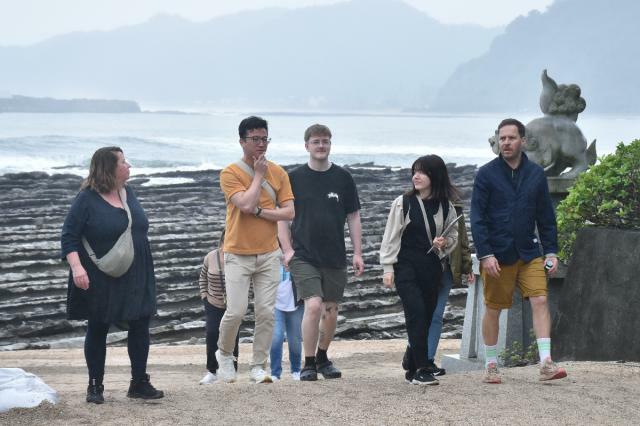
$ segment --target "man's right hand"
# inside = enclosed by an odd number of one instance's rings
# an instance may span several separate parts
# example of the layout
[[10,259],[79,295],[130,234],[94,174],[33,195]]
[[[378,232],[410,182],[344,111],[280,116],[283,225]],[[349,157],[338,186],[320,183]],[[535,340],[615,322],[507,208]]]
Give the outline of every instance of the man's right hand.
[[292,259],[295,253],[294,250],[283,251],[283,264],[286,270],[288,271],[289,269],[289,263],[291,259]]
[[267,160],[263,153],[261,154],[256,157],[253,158],[254,162],[253,168],[256,175],[260,178],[262,178],[265,174],[267,170],[268,165]]
[[499,277],[501,269],[497,260],[494,256],[490,256],[481,260],[481,264],[482,270],[486,271],[488,275],[489,275],[495,278]]

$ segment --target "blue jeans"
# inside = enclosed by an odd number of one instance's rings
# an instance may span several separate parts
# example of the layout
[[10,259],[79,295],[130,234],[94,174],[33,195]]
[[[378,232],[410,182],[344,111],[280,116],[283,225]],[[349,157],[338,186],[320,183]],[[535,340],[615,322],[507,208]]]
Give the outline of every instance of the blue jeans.
[[453,285],[453,278],[451,269],[448,265],[443,272],[442,278],[441,287],[438,293],[437,305],[433,315],[430,327],[428,331],[428,359],[433,361],[438,346],[443,325],[443,316],[446,304],[447,304],[449,293]]
[[301,368],[302,345],[301,328],[301,324],[304,312],[304,305],[299,305],[295,311],[286,312],[275,309],[275,322],[270,353],[271,371],[271,375],[280,379],[282,371],[282,349],[286,334],[286,339],[288,343],[289,353],[289,357],[291,372],[300,372]]

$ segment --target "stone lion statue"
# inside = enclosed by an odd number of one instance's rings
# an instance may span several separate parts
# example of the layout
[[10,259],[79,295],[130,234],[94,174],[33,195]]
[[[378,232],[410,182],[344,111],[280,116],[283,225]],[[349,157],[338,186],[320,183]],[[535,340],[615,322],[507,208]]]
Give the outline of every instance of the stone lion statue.
[[[596,158],[596,139],[587,148],[587,142],[576,123],[578,115],[586,108],[586,102],[581,96],[581,91],[578,85],[557,85],[555,81],[547,75],[547,69],[542,72],[542,83],[543,87],[540,99],[540,107],[545,116],[533,120],[526,125],[526,141],[525,150],[529,159],[535,162],[543,167],[547,176],[560,176],[568,178],[574,178],[580,173],[587,170],[589,166],[595,164]],[[497,130],[495,135],[489,139],[493,152],[498,154],[499,150],[497,142]]]

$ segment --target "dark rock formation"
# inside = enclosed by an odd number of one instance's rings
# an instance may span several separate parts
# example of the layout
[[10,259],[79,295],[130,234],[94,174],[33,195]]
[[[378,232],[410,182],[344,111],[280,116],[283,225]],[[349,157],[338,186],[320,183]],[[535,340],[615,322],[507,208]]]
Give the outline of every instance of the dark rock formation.
[[[57,347],[76,343],[85,332],[84,321],[67,321],[66,314],[67,264],[59,259],[60,232],[64,218],[81,182],[79,177],[71,175],[48,175],[41,172],[0,175],[0,241],[0,269],[0,349],[34,347]],[[215,171],[175,172],[133,178],[130,182],[151,221],[149,234],[155,263],[158,287],[158,314],[152,321],[153,342],[200,342],[204,335],[203,307],[198,295],[197,280],[203,257],[218,240],[225,218],[224,198],[219,188],[219,173]],[[397,170],[369,165],[354,165],[350,169],[358,186],[362,207],[363,251],[367,272],[356,279],[351,272],[337,333],[338,338],[388,338],[404,336],[402,309],[395,291],[384,289],[381,285],[381,268],[378,263],[378,252],[390,204],[409,184],[409,170]],[[445,316],[445,336],[460,337],[466,290],[458,289],[453,291]],[[450,172],[468,204],[475,167],[449,164]],[[159,176],[191,178],[191,183],[145,186],[149,180]],[[251,337],[253,314],[251,307],[241,329],[241,338]],[[111,341],[121,343],[126,334],[112,333]]]
[[640,305],[640,287],[637,282],[640,271],[640,231],[596,228],[584,228],[578,235],[575,245],[575,250],[569,266],[552,332],[554,357],[558,359],[575,360],[611,361],[615,360],[640,361],[640,317],[637,310]]

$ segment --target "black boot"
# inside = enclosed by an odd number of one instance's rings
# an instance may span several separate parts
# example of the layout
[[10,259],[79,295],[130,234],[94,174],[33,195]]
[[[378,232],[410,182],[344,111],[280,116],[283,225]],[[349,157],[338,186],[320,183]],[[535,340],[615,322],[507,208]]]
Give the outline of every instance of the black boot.
[[408,344],[407,346],[402,360],[402,368],[406,371],[414,371],[416,370],[414,366],[412,364],[414,363],[411,348]]
[[94,379],[90,379],[89,384],[87,390],[86,402],[98,404],[104,404],[104,399],[103,395],[104,387],[102,383],[102,379],[98,379],[92,378]]
[[131,379],[130,386],[126,397],[132,398],[151,399],[159,399],[164,397],[163,391],[155,389],[150,382],[150,377],[147,373],[144,378],[137,380]]

